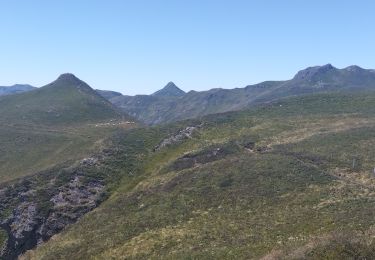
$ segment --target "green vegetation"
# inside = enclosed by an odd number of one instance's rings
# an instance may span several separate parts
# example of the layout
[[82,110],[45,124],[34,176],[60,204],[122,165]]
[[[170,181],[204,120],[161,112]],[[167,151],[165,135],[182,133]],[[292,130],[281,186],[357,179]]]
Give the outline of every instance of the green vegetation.
[[1,250],[7,241],[8,236],[7,235],[6,231],[0,228],[0,250]]
[[13,126],[19,124],[23,125],[28,125],[61,126],[81,125],[85,123],[93,122],[94,123],[111,119],[122,118],[122,114],[107,101],[99,95],[85,83],[74,76],[75,75],[64,74],[55,81],[39,89],[32,91],[0,98],[0,110],[1,116],[0,121],[2,125]]
[[0,148],[0,183],[11,180],[40,171],[47,169],[55,165],[66,161],[70,161],[85,157],[88,153],[101,147],[101,140],[111,135],[115,130],[115,128],[109,127],[98,128],[88,127],[77,128],[70,130],[64,130],[52,131],[48,130],[16,127],[11,128],[2,126],[0,129],[0,143],[2,144]]
[[374,241],[370,238],[366,236],[358,236],[350,237],[346,235],[335,234],[330,240],[317,243],[317,246],[310,250],[307,250],[306,255],[306,259],[375,259],[375,245]]
[[[108,167],[121,168],[121,183],[112,186],[110,197],[96,209],[43,245],[25,255],[26,258],[37,259],[211,259],[256,259],[264,257],[271,259],[302,259],[372,258],[374,250],[375,179],[373,175],[375,147],[375,122],[374,115],[375,93],[353,95],[345,94],[321,94],[285,100],[252,110],[213,115],[197,120],[192,120],[159,127],[141,128],[119,133],[111,140],[121,153],[106,162]],[[198,126],[192,136],[160,149],[154,149],[164,139],[177,133],[188,126]]]

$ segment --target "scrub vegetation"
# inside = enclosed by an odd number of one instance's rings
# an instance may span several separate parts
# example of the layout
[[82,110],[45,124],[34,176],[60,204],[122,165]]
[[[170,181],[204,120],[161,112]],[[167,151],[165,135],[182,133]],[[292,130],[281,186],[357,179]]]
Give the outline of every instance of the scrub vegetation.
[[[35,250],[27,252],[23,257],[27,259],[216,259],[374,259],[375,179],[374,175],[375,131],[374,109],[375,93],[364,94],[320,94],[286,99],[245,111],[224,113],[162,126],[147,127],[118,132],[111,140],[121,153],[107,162],[108,167],[123,168],[119,183],[114,184],[105,202]],[[185,128],[195,128],[189,136],[180,135]],[[170,140],[166,146],[158,146],[166,139]]]

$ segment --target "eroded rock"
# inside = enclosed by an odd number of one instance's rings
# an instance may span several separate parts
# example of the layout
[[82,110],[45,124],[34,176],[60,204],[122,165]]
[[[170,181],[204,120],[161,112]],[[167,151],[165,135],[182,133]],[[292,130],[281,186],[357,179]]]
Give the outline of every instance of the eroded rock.
[[[64,181],[57,181],[53,174],[48,181],[48,175],[42,187],[37,178],[30,178],[11,185],[7,188],[3,188],[0,193],[0,227],[6,231],[8,235],[8,239],[3,247],[0,251],[0,259],[15,259],[24,252],[47,240],[70,224],[76,222],[81,216],[95,208],[103,200],[103,196],[105,185],[101,181],[88,179],[83,174],[84,170],[81,168],[68,174],[70,177]],[[62,180],[65,180],[66,176],[62,175]]]
[[202,125],[202,124],[194,126],[189,126],[185,128],[180,130],[175,134],[163,140],[159,145],[154,148],[154,151],[158,151],[165,147],[175,144],[179,143],[184,140],[191,138],[192,138],[193,133],[203,126]]

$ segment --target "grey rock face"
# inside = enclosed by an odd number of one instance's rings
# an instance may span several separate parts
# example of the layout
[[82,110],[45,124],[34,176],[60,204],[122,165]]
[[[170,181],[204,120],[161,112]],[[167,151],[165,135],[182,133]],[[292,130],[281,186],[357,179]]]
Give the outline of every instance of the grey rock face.
[[75,222],[82,216],[96,207],[104,200],[105,188],[105,182],[100,178],[95,178],[87,177],[86,173],[98,168],[110,153],[111,149],[106,149],[95,155],[79,162],[73,167],[54,169],[25,178],[13,184],[4,187],[0,189],[0,228],[5,230],[8,235],[8,239],[5,246],[0,251],[0,259],[16,259],[19,255],[45,241],[62,230],[67,226]]
[[98,182],[91,182],[83,184],[80,176],[74,176],[74,178],[67,184],[59,188],[58,193],[53,196],[50,200],[53,204],[51,212],[38,229],[37,233],[40,237],[38,242],[44,241],[61,230],[66,226],[76,221],[79,217],[95,208],[99,204],[102,193],[105,186]]
[[26,202],[24,202],[19,205],[14,211],[11,217],[7,221],[10,227],[11,232],[14,236],[14,238],[18,239],[25,238],[24,234],[26,234],[34,229],[35,225],[37,225],[37,212],[35,203],[31,202],[30,203]]

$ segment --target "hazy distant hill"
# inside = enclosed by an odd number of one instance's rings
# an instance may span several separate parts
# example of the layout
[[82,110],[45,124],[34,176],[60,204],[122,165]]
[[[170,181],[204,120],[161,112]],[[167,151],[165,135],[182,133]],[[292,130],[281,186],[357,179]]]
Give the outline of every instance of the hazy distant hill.
[[14,84],[16,85],[8,86],[0,86],[0,96],[14,94],[25,92],[35,89],[36,88],[32,86],[27,84]]
[[[338,69],[329,64],[322,66],[310,67],[297,73],[293,79],[285,81],[270,81],[248,86],[244,88],[228,89],[213,89],[206,91],[191,91],[185,94],[179,90],[177,95],[159,95],[166,92],[165,88],[151,95],[123,96],[117,96],[109,99],[111,102],[126,112],[140,120],[149,124],[155,124],[202,116],[208,114],[239,110],[250,106],[254,104],[267,102],[284,97],[316,93],[339,91],[359,91],[375,89],[375,71],[363,69],[357,66],[351,66],[344,69]],[[177,87],[173,84],[171,89],[175,91]]]

